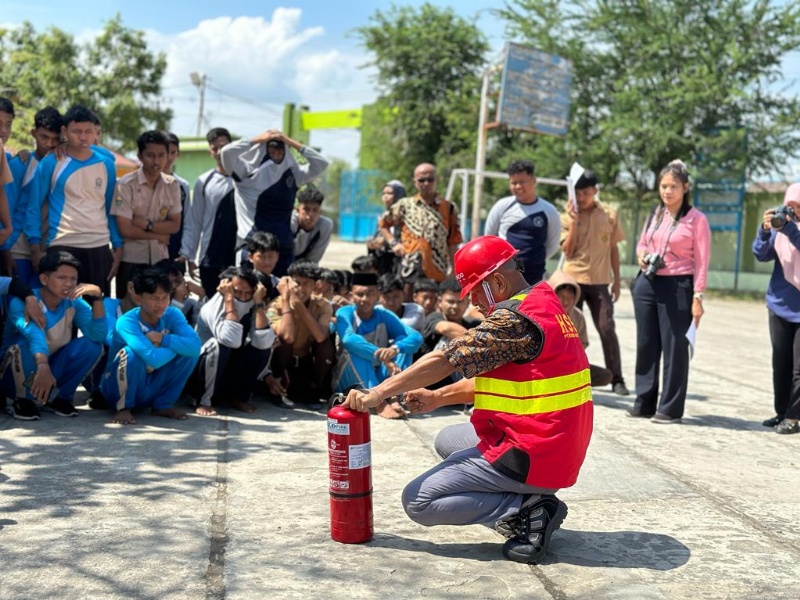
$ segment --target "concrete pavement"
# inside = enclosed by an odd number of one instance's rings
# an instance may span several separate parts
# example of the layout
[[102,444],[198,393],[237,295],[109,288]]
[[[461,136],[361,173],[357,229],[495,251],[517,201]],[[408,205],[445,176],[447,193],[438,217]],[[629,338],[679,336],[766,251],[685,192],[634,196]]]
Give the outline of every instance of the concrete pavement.
[[[137,426],[110,425],[107,415],[81,407],[78,419],[63,419],[49,413],[31,424],[0,416],[0,596],[4,600],[127,598],[147,599],[376,598],[608,599],[797,598],[800,573],[800,514],[796,478],[800,455],[800,436],[779,436],[759,423],[772,414],[770,350],[763,304],[708,298],[690,378],[690,393],[684,425],[661,426],[624,416],[633,399],[595,390],[595,434],[578,484],[560,493],[571,509],[562,529],[554,535],[547,561],[534,567],[504,561],[500,552],[502,537],[482,526],[425,528],[413,523],[404,515],[398,498],[405,483],[437,462],[431,447],[433,436],[444,426],[468,419],[460,410],[446,410],[396,423],[372,418],[375,539],[363,545],[343,545],[329,540],[328,524],[326,421],[322,413],[283,410],[261,402],[255,415],[229,412],[216,419],[192,416],[183,423],[141,414]],[[628,387],[633,387],[634,325],[630,295],[626,291],[617,306],[617,320]],[[344,267],[361,248],[340,246],[334,254]],[[600,344],[591,326],[590,360],[602,364]]]

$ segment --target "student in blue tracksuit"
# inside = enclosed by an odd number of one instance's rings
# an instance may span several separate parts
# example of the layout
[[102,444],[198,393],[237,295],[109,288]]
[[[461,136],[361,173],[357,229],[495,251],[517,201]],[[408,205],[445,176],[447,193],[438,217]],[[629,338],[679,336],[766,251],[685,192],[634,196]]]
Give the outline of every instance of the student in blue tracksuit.
[[[0,162],[4,163],[8,169],[4,167],[0,168],[3,173],[0,177],[0,187],[2,187],[2,194],[0,199],[0,249],[3,255],[3,266],[7,275],[14,274],[9,268],[11,262],[9,238],[13,235],[12,220],[12,215],[21,195],[22,182],[25,171],[25,165],[21,158],[5,151],[3,147],[8,141],[12,132],[15,115],[14,104],[8,99],[0,96],[0,151],[2,158]],[[10,178],[6,176],[10,168]]]
[[[107,329],[102,293],[98,285],[78,283],[79,262],[71,254],[61,251],[50,251],[40,260],[39,269],[42,287],[34,292],[45,311],[46,323],[44,329],[27,318],[25,303],[17,298],[12,299],[9,309],[9,319],[4,338],[5,353],[4,364],[8,369],[3,380],[7,394],[15,396],[12,409],[13,417],[24,420],[38,420],[40,416],[36,402],[48,405],[58,416],[73,417],[78,414],[73,405],[73,399],[76,388],[99,360]],[[74,337],[74,325],[81,331],[83,337]],[[86,302],[81,296],[86,297],[92,305]]]
[[[110,281],[116,274],[122,258],[122,240],[115,218],[110,214],[116,182],[116,175],[113,162],[93,144],[97,137],[98,118],[89,108],[75,105],[64,115],[63,135],[67,138],[66,156],[60,160],[53,152],[39,163],[32,185],[28,214],[30,222],[25,230],[31,244],[32,260],[36,263],[39,246],[68,251],[82,263],[81,280],[96,285],[109,296]],[[41,214],[45,205],[47,209],[47,224],[42,232]],[[109,240],[114,248],[113,254],[109,247]]]
[[25,167],[21,183],[21,193],[12,211],[11,217],[14,231],[7,243],[14,264],[9,266],[16,271],[16,276],[20,277],[31,287],[35,289],[41,286],[37,273],[32,262],[30,246],[24,229],[29,222],[30,196],[33,180],[39,163],[49,154],[55,150],[60,142],[63,118],[57,109],[48,106],[36,112],[34,119],[34,127],[30,132],[35,142],[35,148],[31,151],[23,150],[18,153],[19,160]]
[[[134,292],[132,282],[128,281],[126,294],[121,298],[111,298],[107,297],[103,300],[105,309],[107,328],[107,334],[103,344],[103,349],[100,360],[83,382],[84,388],[90,392],[89,407],[94,410],[108,410],[110,407],[100,391],[100,383],[108,361],[109,349],[113,341],[117,320],[125,313],[137,307],[137,297]],[[130,277],[150,266],[138,263],[130,270]]]
[[117,320],[115,333],[109,351],[109,360],[101,382],[101,392],[108,403],[115,408],[114,423],[135,424],[132,409],[150,407],[153,415],[185,420],[186,414],[174,408],[186,381],[197,363],[201,345],[200,338],[187,322],[180,310],[170,305],[171,295],[171,284],[167,273],[159,267],[148,267],[137,273],[132,280],[138,307],[124,314]]
[[[387,378],[400,372],[411,364],[413,355],[424,341],[420,333],[403,324],[394,313],[380,306],[376,306],[379,298],[377,273],[355,273],[353,277],[352,290],[353,305],[341,307],[336,313],[336,328],[342,347],[333,377],[334,390],[340,393],[355,387],[370,389]],[[398,405],[382,403],[376,409],[379,415],[388,418],[399,418],[403,409]]]

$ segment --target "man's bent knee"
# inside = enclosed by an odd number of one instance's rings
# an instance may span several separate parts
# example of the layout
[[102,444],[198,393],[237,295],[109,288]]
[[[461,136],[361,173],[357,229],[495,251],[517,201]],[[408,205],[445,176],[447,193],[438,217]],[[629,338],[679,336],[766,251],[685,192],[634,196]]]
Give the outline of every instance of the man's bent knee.
[[414,480],[405,487],[402,493],[402,505],[407,515],[412,521],[425,526],[431,526],[439,524],[430,519],[434,515],[429,511],[430,505],[430,500],[423,500],[419,498],[420,484],[419,480]]

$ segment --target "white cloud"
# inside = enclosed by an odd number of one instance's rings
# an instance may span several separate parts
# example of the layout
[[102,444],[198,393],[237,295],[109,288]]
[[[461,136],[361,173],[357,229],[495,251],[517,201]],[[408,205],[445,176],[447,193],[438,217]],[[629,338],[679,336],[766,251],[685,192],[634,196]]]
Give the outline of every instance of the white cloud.
[[[309,105],[312,110],[332,110],[356,108],[372,101],[376,95],[367,71],[358,68],[364,61],[363,56],[330,47],[322,27],[302,27],[300,9],[277,8],[268,20],[262,17],[222,17],[201,21],[192,29],[171,36],[152,30],[147,31],[148,44],[152,50],[166,52],[168,66],[163,83],[165,100],[174,110],[173,130],[180,135],[194,135],[196,131],[199,96],[198,91],[190,82],[190,73],[195,72],[208,76],[204,130],[209,126],[225,126],[240,135],[250,135],[271,127],[280,127],[283,107],[286,102]],[[312,133],[312,144],[323,145],[324,153],[339,156],[355,164],[359,138],[356,131],[348,131],[337,137],[334,132]]]

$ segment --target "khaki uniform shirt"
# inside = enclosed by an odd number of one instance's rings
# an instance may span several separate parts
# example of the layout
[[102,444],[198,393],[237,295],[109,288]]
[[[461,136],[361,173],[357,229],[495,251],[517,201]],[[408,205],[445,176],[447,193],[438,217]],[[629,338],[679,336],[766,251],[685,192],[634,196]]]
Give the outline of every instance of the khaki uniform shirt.
[[[127,174],[118,180],[115,193],[115,200],[111,208],[110,214],[130,219],[141,217],[151,220],[155,223],[166,221],[168,216],[182,211],[180,185],[174,177],[162,173],[154,188],[149,185],[141,168],[133,172]],[[123,248],[123,262],[139,264],[154,264],[169,257],[167,245],[155,240],[135,240],[125,238]]]
[[577,227],[577,239],[573,257],[565,259],[562,269],[574,278],[578,284],[589,285],[608,285],[612,280],[611,249],[625,238],[618,222],[616,210],[597,201],[593,210],[580,212],[574,220],[567,214],[561,214],[562,231],[561,236],[562,245],[571,227]]

